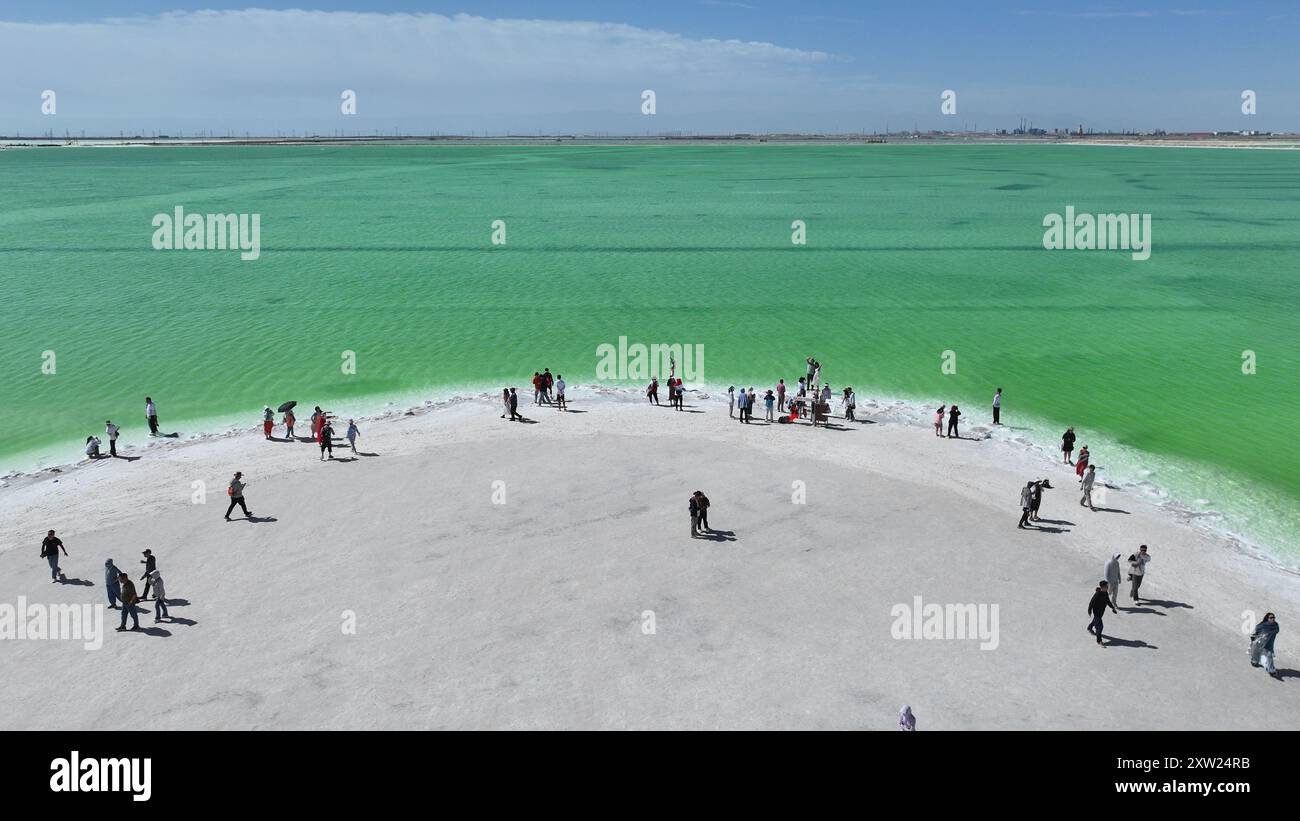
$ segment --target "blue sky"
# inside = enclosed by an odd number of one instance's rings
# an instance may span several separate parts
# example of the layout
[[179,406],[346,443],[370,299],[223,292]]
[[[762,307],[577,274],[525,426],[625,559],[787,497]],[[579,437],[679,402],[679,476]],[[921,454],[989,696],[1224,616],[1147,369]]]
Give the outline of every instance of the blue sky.
[[[1300,130],[1300,5],[1295,2],[1202,2],[1182,0],[1104,4],[1024,2],[857,2],[748,0],[464,2],[389,0],[296,2],[224,3],[217,0],[8,0],[0,5],[0,72],[11,80],[0,86],[0,133],[197,131],[244,132],[632,133],[759,131],[843,131],[911,128],[1014,127],[1023,116],[1044,127]],[[357,114],[344,117],[337,102],[343,88],[357,92]],[[1246,117],[1240,110],[1243,89],[1258,93],[1258,114]],[[640,93],[648,88],[658,95],[655,116],[640,114]],[[940,112],[940,93],[957,91],[957,115]],[[40,95],[45,88],[56,91],[56,112],[42,114]]]

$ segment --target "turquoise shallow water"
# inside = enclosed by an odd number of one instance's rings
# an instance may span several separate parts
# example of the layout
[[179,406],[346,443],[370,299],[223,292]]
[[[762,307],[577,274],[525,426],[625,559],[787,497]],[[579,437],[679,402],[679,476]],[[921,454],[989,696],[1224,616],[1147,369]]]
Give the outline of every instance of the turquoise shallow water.
[[[816,355],[832,385],[929,402],[958,402],[982,420],[995,386],[1006,389],[1006,418],[1042,444],[1072,423],[1104,466],[1164,488],[1192,507],[1221,512],[1228,527],[1254,536],[1284,557],[1300,558],[1300,486],[1289,416],[1300,395],[1296,329],[1300,157],[1293,152],[1046,146],[379,146],[60,149],[0,151],[5,197],[0,212],[0,375],[8,434],[0,442],[0,467],[10,470],[77,459],[77,443],[111,417],[139,430],[145,394],[156,397],[169,430],[242,414],[252,425],[267,402],[357,399],[521,385],[543,365],[583,384],[596,380],[597,346],[619,340],[704,345],[704,383],[763,385],[798,378],[803,357]],[[1080,212],[1150,213],[1154,225],[1152,258],[1139,263],[1124,252],[1045,251],[1042,219],[1070,205]],[[153,251],[151,218],[181,205],[189,212],[258,213],[263,257],[246,263],[233,251]],[[791,245],[791,221],[807,223],[807,245]],[[493,220],[506,222],[506,245],[490,244]],[[339,368],[344,350],[358,354],[355,376]],[[1256,352],[1258,373],[1240,371],[1245,350]],[[956,352],[956,373],[940,372],[943,351]],[[47,349],[58,357],[55,375],[40,371]]]

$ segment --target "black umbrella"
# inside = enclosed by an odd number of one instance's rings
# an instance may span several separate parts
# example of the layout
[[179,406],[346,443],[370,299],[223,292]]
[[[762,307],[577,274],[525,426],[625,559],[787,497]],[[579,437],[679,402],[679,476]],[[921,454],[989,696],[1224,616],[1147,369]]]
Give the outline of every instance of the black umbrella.
[[278,412],[283,413],[288,411],[292,409],[296,406],[297,402],[293,401],[289,401],[284,403],[279,406]]

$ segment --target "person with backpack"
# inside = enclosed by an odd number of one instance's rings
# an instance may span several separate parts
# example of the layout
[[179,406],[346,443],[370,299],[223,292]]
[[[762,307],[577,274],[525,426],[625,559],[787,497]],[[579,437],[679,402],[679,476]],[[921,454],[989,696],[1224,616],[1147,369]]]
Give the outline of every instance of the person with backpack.
[[121,600],[123,605],[120,625],[117,629],[118,633],[126,630],[126,621],[129,614],[133,622],[132,631],[139,631],[138,612],[137,604],[139,600],[134,585],[126,573],[122,572],[119,576],[119,583],[121,587]]
[[51,570],[52,583],[60,582],[64,577],[59,567],[59,551],[62,550],[64,557],[68,555],[63,543],[55,534],[55,530],[49,530],[42,543],[40,556],[46,559]]
[[120,598],[121,590],[119,580],[122,571],[116,567],[112,558],[108,558],[105,563],[105,582],[106,592],[109,603],[109,609],[117,609],[117,603]]
[[145,569],[140,579],[145,582],[145,586],[141,600],[147,600],[149,597],[149,592],[151,584],[151,577],[156,568],[156,559],[152,554],[150,549],[146,549],[142,552],[145,557],[140,563],[145,565]]
[[245,503],[244,495],[244,491],[246,484],[242,482],[242,472],[236,472],[228,487],[227,491],[231,501],[225,514],[225,520],[230,522],[230,514],[236,505],[241,508],[246,518],[251,518],[252,516]]

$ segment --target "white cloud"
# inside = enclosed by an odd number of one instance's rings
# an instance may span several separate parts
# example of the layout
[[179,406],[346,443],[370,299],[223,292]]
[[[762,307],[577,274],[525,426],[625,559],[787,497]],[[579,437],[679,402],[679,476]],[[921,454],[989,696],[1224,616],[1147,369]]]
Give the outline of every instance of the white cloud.
[[[825,68],[841,59],[823,52],[786,48],[770,43],[688,38],[678,34],[613,23],[484,18],[464,15],[253,10],[182,12],[88,23],[0,23],[0,132],[149,130],[176,127],[245,130],[387,130],[456,132],[476,129],[652,131],[725,125],[720,118],[740,113],[757,125],[770,110],[831,110],[846,103],[850,89],[825,81]],[[339,115],[339,93],[353,88],[359,98],[356,118]],[[40,91],[49,88],[58,92],[58,116],[40,116]],[[658,93],[658,115],[640,116],[640,93],[649,87]]]

